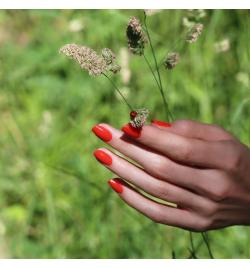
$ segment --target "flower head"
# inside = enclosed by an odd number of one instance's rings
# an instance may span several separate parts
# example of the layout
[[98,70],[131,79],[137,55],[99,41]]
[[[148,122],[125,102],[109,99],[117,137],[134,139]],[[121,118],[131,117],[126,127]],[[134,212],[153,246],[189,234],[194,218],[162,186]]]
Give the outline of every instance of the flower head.
[[165,60],[164,61],[164,66],[168,69],[173,69],[178,63],[180,58],[179,53],[175,52],[171,52],[170,54],[169,52]]
[[203,24],[199,23],[195,24],[194,24],[189,31],[187,35],[186,40],[188,43],[192,43],[196,42],[198,38],[201,34],[203,30],[204,27]]
[[187,10],[186,16],[184,16],[182,20],[183,26],[189,28],[193,26],[197,23],[201,22],[206,16],[207,14],[205,10],[203,9],[191,9]]
[[138,55],[142,55],[144,50],[145,44],[147,41],[146,37],[143,31],[142,26],[140,22],[136,17],[132,17],[129,21],[126,32],[127,37],[128,41],[128,46],[131,53]]
[[139,128],[143,127],[143,126],[145,123],[149,114],[149,110],[146,108],[140,108],[142,109],[138,109],[134,111],[131,111],[130,114],[131,120],[130,122],[131,126],[135,128]]
[[206,15],[206,10],[202,9],[189,9],[187,12],[187,16],[189,20],[194,22],[198,22],[204,18],[205,16],[206,18],[207,13]]
[[100,75],[106,71],[107,65],[103,57],[99,56],[93,49],[83,46],[80,46],[76,44],[67,44],[60,48],[59,52],[69,57],[74,60],[79,64],[81,68],[87,71],[88,71],[89,75],[96,76]]
[[109,65],[113,63],[114,63],[114,62],[116,58],[116,57],[112,50],[108,48],[103,48],[102,51],[102,56],[104,59],[107,65]]
[[115,74],[121,70],[121,68],[116,62],[116,57],[114,53],[111,49],[107,48],[103,48],[105,49],[102,49],[102,56],[105,61],[107,66],[107,70],[113,72]]

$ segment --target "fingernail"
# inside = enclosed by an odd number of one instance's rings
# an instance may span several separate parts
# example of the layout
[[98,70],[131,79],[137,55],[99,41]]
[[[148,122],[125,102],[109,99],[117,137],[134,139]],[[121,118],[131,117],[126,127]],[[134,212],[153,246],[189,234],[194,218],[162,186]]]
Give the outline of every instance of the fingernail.
[[119,180],[120,179],[112,179],[108,181],[108,183],[112,189],[118,193],[122,193],[123,191],[123,186]]
[[160,121],[156,120],[152,120],[151,123],[158,126],[165,127],[171,127],[171,124],[167,122]]
[[133,126],[130,125],[132,124],[126,124],[126,125],[122,127],[122,131],[127,135],[133,138],[139,138],[141,134],[141,128],[138,129],[133,127]]
[[101,139],[106,142],[108,142],[112,139],[112,135],[109,130],[108,131],[105,127],[98,125],[97,125],[93,127],[92,130],[95,135]]
[[94,151],[94,155],[98,161],[102,163],[103,164],[107,165],[111,165],[112,163],[112,159],[108,154],[103,151],[99,149],[98,149]]

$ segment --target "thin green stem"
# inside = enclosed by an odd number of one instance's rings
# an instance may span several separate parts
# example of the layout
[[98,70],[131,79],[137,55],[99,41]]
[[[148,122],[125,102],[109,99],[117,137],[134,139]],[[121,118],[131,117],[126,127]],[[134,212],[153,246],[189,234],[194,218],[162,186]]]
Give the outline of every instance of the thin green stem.
[[116,85],[109,76],[108,76],[104,73],[102,73],[109,81],[112,85],[114,88],[119,94],[122,98],[123,100],[126,104],[130,110],[131,112],[133,109],[131,105],[130,105],[124,96]]
[[193,234],[190,230],[189,232],[189,236],[191,248],[191,253],[190,251],[192,258],[197,259],[197,258],[194,245],[193,238]]
[[[199,252],[197,251],[199,250],[203,243],[203,239],[201,239],[198,243],[195,248],[195,252]],[[191,251],[190,254],[187,258],[188,259],[194,258],[193,257],[193,255]]]
[[172,120],[170,109],[169,111],[168,106],[164,96],[162,93],[161,87],[154,72],[152,67],[149,62],[144,53],[143,52],[143,56],[145,60],[145,61],[147,64],[156,82],[161,94],[164,104],[164,108],[167,116],[167,120],[169,120],[169,118],[168,116],[169,114]]
[[[158,80],[159,86],[160,92],[162,97],[166,112],[167,118],[168,120],[168,115],[173,121],[173,117],[169,109],[166,99],[163,89],[160,73],[156,57],[154,49],[152,43],[150,35],[148,29],[146,21],[146,14],[144,11],[144,23],[146,32],[150,46],[151,50],[155,65],[156,73],[157,71]],[[151,72],[154,73],[152,67],[149,68],[153,71]]]
[[211,259],[214,259],[214,257],[212,253],[208,239],[207,234],[206,232],[201,232],[202,237],[205,243],[208,250],[209,255]]
[[156,76],[151,65],[150,64],[144,53],[143,52],[143,56],[145,60],[145,61],[147,64],[156,82],[159,89],[161,88]]
[[[182,41],[184,40],[184,34],[182,36],[181,34],[181,38],[180,36],[174,43],[172,47],[171,45],[171,48],[166,51],[165,55],[168,55],[168,53],[169,53],[175,50],[176,48],[181,42]],[[165,58],[165,56],[161,59],[159,66],[160,64],[160,66],[163,65]],[[185,34],[186,35],[186,32]]]
[[172,250],[171,256],[172,254],[172,259],[176,259],[176,254],[174,250]]

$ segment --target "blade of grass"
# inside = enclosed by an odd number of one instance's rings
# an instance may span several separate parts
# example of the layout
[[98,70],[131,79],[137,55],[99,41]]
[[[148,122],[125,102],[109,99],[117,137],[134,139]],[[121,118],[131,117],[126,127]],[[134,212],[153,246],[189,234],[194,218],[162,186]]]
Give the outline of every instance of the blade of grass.
[[206,245],[209,255],[211,259],[214,259],[213,253],[212,253],[209,242],[207,233],[205,232],[201,232],[202,237]]
[[189,238],[191,247],[190,252],[190,253],[192,257],[192,258],[197,259],[196,253],[194,245],[193,236],[193,234],[190,230],[189,233]]
[[109,81],[114,88],[119,94],[122,98],[123,100],[126,104],[130,110],[131,112],[133,109],[131,105],[130,105],[122,93],[116,85],[109,76],[108,76],[104,73],[102,73]]
[[[150,35],[148,29],[146,19],[147,17],[145,11],[144,13],[144,22],[147,38],[148,36],[148,42],[149,40],[150,47],[154,61],[155,67],[157,73],[159,85],[159,88],[162,98],[166,112],[167,119],[169,122],[169,117],[172,121],[173,119],[173,117],[169,109],[168,105],[163,89],[160,73],[156,57],[154,49],[152,43]],[[151,67],[150,69],[152,69]],[[152,72],[153,74],[153,71]]]

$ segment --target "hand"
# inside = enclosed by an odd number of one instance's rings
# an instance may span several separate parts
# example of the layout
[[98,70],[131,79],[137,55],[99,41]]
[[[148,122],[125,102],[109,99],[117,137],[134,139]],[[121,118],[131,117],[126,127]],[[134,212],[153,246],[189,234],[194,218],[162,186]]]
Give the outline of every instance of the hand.
[[[123,127],[121,131],[106,124],[101,124],[94,127],[93,132],[100,138],[133,162],[131,162],[104,148],[96,150],[94,154],[99,161],[122,179],[115,179],[108,181],[112,188],[118,192],[120,196],[126,203],[156,222],[195,231],[204,231],[234,225],[250,225],[250,149],[241,143],[232,135],[220,127],[186,120],[175,121],[172,125],[159,121],[155,121],[139,130],[132,128],[130,124]],[[159,202],[145,196],[143,191],[157,198]]]

